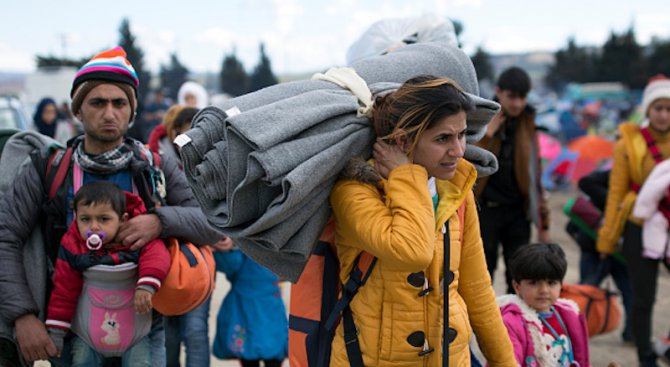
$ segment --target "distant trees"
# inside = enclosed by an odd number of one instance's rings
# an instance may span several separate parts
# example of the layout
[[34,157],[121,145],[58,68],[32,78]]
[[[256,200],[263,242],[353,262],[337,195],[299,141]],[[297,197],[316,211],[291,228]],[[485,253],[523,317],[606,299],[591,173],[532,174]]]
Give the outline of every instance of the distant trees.
[[189,70],[180,62],[176,53],[172,53],[170,57],[170,61],[169,65],[161,65],[159,77],[162,88],[167,90],[167,95],[165,96],[176,102],[178,91],[181,85],[187,81]]
[[249,81],[249,77],[242,64],[238,59],[236,55],[236,50],[233,50],[233,52],[225,56],[222,64],[222,68],[219,77],[219,83],[221,92],[225,93],[233,97],[240,96],[248,91]]
[[138,97],[138,115],[142,113],[143,104],[149,89],[149,84],[151,77],[150,73],[144,68],[144,52],[136,43],[136,38],[130,29],[130,24],[128,19],[124,17],[119,28],[120,37],[119,44],[126,52],[128,61],[132,64],[139,79]]
[[637,89],[644,87],[649,77],[662,72],[670,77],[670,65],[667,61],[670,57],[670,41],[655,40],[649,45],[645,47],[638,44],[633,26],[619,34],[612,32],[601,48],[578,46],[573,37],[569,38],[566,47],[555,52],[555,63],[549,67],[549,71],[545,79],[549,86],[556,90],[561,90],[567,83],[574,82],[580,83],[591,82],[621,82],[630,88]]
[[62,66],[79,68],[85,64],[88,60],[88,58],[79,59],[79,60],[76,59],[62,58],[54,56],[48,56],[36,55],[37,68],[54,67],[60,67]]
[[235,50],[232,53],[225,56],[223,61],[219,79],[221,91],[234,97],[261,89],[279,83],[272,70],[270,60],[265,52],[264,44],[260,42],[259,49],[260,55],[258,63],[250,75],[247,74],[242,63],[237,58]]
[[476,52],[471,58],[475,68],[477,76],[478,81],[484,80],[488,80],[493,82],[495,77],[494,72],[493,66],[491,63],[491,59],[489,54],[484,50],[482,46],[478,46]]
[[265,52],[264,44],[260,42],[259,49],[260,57],[259,62],[254,69],[250,77],[249,93],[278,83],[278,81],[273,72],[272,73],[271,63]]

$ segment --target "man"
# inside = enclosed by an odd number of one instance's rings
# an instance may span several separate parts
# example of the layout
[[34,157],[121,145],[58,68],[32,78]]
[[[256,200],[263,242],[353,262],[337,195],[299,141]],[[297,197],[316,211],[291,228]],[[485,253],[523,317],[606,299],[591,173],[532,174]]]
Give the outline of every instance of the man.
[[[134,120],[137,101],[138,79],[122,48],[118,47],[95,55],[75,76],[71,93],[73,114],[83,123],[84,135],[69,142],[73,149],[71,171],[73,165],[78,165],[83,173],[81,179],[84,183],[97,180],[112,181],[125,190],[142,192],[141,185],[147,183],[141,177],[152,154],[138,141],[125,137],[130,123]],[[44,324],[37,316],[45,305],[36,303],[34,294],[48,293],[50,279],[34,279],[35,269],[24,266],[24,244],[34,229],[55,215],[46,212],[47,202],[43,173],[39,172],[36,163],[22,166],[10,190],[4,194],[0,203],[0,292],[3,296],[0,300],[1,329],[15,328],[15,340],[18,345],[18,352],[7,339],[0,339],[0,356],[21,354],[27,362],[57,357],[58,352],[48,335]],[[153,239],[176,236],[200,245],[214,243],[224,237],[209,226],[176,162],[168,157],[162,157],[159,165],[165,180],[160,179],[160,173],[155,178],[153,196],[162,196],[165,204],[130,220],[120,229],[118,239],[133,249],[138,249]],[[73,176],[69,173],[62,186],[62,204],[58,208],[65,223],[59,223],[55,226],[43,226],[49,263],[53,264],[60,237],[53,232],[61,226],[65,229],[72,217],[71,201],[73,196],[72,184]],[[164,336],[161,317],[156,319],[150,336],[154,365],[165,365]],[[35,284],[46,283],[46,288],[35,289]],[[0,360],[4,364],[18,363],[17,359],[5,361]]]
[[[491,176],[480,178],[475,187],[475,194],[479,202],[481,235],[483,240],[488,269],[492,278],[496,270],[499,244],[502,244],[504,258],[506,266],[513,253],[521,246],[530,243],[531,229],[530,224],[531,220],[537,225],[539,242],[548,242],[548,209],[540,179],[541,175],[541,167],[538,153],[534,109],[527,104],[527,96],[531,86],[530,78],[525,71],[517,67],[512,67],[501,73],[496,86],[496,100],[501,104],[501,110],[488,125],[486,135],[477,145],[494,153],[499,161],[499,170]],[[507,288],[508,293],[513,293],[510,271],[506,269]]]
[[146,107],[142,116],[142,124],[138,124],[137,128],[139,136],[137,137],[143,142],[148,142],[151,133],[155,127],[161,123],[167,111],[170,107],[170,103],[166,98],[163,90],[160,89],[155,91],[153,100]]

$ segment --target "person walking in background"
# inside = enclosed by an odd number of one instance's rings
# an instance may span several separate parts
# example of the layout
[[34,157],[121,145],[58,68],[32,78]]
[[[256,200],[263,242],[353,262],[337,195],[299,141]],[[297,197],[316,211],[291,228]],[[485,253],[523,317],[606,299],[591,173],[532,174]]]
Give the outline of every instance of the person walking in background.
[[[596,239],[592,237],[570,221],[565,228],[580,247],[580,259],[579,263],[580,275],[579,283],[599,286],[608,275],[612,277],[621,295],[625,312],[625,325],[621,337],[626,342],[633,342],[631,323],[632,299],[632,290],[629,273],[623,257],[619,254],[601,258],[596,249]],[[600,213],[604,213],[609,184],[610,170],[595,171],[579,180],[578,185],[580,189],[589,199],[593,205]]]
[[51,98],[45,96],[38,104],[35,112],[33,116],[33,123],[36,130],[40,133],[56,140],[63,144],[65,144],[68,140],[77,135],[77,131],[73,123],[66,120],[59,119],[58,109],[55,101]]
[[[166,350],[167,367],[180,367],[180,355],[182,342],[185,347],[187,367],[209,367],[210,363],[209,323],[209,315],[211,300],[211,296],[194,310],[178,316],[165,316]],[[155,127],[149,136],[148,143],[149,148],[155,153],[173,158],[182,169],[178,148],[173,142],[177,135],[189,129],[193,118],[199,109],[180,105],[173,105],[165,113],[161,124]]]
[[199,110],[193,107],[189,107],[182,105],[173,105],[168,110],[164,117],[162,124],[156,126],[149,136],[148,143],[149,148],[156,153],[168,155],[174,158],[181,165],[181,158],[179,154],[178,148],[173,142],[178,135],[190,129],[192,121],[195,115]]
[[179,88],[177,100],[178,104],[196,108],[201,109],[205,107],[209,104],[209,99],[208,94],[204,87],[198,83],[191,81],[187,81]]
[[527,104],[527,97],[531,87],[530,77],[525,71],[517,67],[513,67],[504,71],[498,79],[495,90],[496,100],[501,106],[501,110],[488,124],[486,135],[475,144],[496,154],[499,167],[497,172],[490,176],[480,178],[475,185],[475,195],[479,203],[481,232],[489,272],[493,279],[497,266],[499,248],[501,244],[506,268],[507,293],[512,293],[513,289],[508,264],[513,253],[521,246],[530,243],[531,231],[531,221],[537,225],[539,242],[549,242],[549,211],[544,190],[540,179],[542,171],[537,141],[535,119],[535,110]]
[[586,321],[575,302],[559,298],[563,280],[567,271],[567,262],[565,254],[558,244],[530,244],[518,249],[509,262],[515,294],[506,295],[498,298],[503,320],[513,345],[515,357],[519,366],[527,367],[544,366],[575,366],[586,367],[590,366],[588,336]]
[[640,365],[644,367],[657,365],[657,357],[651,344],[652,328],[652,312],[656,297],[659,264],[662,260],[643,256],[642,221],[631,213],[637,199],[637,194],[658,162],[670,157],[670,80],[664,76],[656,76],[650,80],[644,90],[642,98],[642,110],[646,118],[642,126],[630,123],[619,124],[620,139],[615,145],[613,162],[603,224],[598,233],[597,250],[604,256],[610,255],[616,250],[619,239],[623,233],[622,251],[629,269],[633,293],[632,310],[632,329]]
[[360,350],[356,353],[350,351],[342,322],[337,326],[332,345],[331,366],[348,366],[351,357],[357,354],[365,366],[443,366],[444,344],[448,345],[448,364],[452,366],[471,366],[469,344],[473,328],[486,359],[493,366],[516,366],[512,348],[502,322],[486,267],[474,199],[471,189],[476,177],[476,169],[463,158],[465,147],[466,113],[474,109],[471,99],[450,80],[424,76],[408,80],[397,91],[375,99],[371,121],[377,137],[373,150],[374,162],[351,160],[332,191],[330,198],[335,223],[337,255],[340,262],[340,280],[345,284],[356,261],[364,251],[377,259],[366,283],[349,304]]
[[223,272],[232,285],[225,297],[218,313],[217,320],[216,334],[213,344],[213,353],[217,358],[224,359],[239,358],[242,367],[259,367],[262,360],[264,367],[280,367],[288,352],[288,322],[277,275],[250,258],[238,249],[232,249],[228,251],[216,251],[214,254],[217,270]]
[[154,92],[152,100],[146,106],[142,114],[142,118],[141,119],[142,123],[139,127],[142,142],[148,142],[149,137],[154,128],[162,123],[164,117],[171,104],[169,100],[166,98],[163,90],[159,89]]
[[73,203],[76,217],[63,237],[56,262],[53,282],[54,286],[48,306],[46,325],[50,336],[60,353],[63,349],[65,335],[71,328],[76,335],[72,338],[72,367],[102,366],[105,357],[119,356],[123,366],[151,366],[152,362],[148,335],[151,328],[152,295],[159,289],[170,267],[170,256],[163,242],[157,239],[152,241],[139,250],[133,250],[119,242],[117,236],[121,227],[129,218],[147,212],[139,196],[127,193],[111,182],[98,181],[84,185],[76,192]]

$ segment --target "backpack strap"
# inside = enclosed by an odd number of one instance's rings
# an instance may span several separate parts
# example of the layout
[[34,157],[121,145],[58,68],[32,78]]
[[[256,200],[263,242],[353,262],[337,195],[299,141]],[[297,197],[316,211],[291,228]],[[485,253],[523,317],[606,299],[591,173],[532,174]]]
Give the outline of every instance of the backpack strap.
[[57,156],[60,155],[61,150],[53,152],[49,158],[46,168],[45,177],[47,181],[49,189],[48,194],[48,199],[52,200],[55,196],[59,188],[64,181],[67,175],[73,153],[73,147],[68,147],[62,155],[58,164],[58,168],[53,176],[51,175],[52,171],[52,167]]
[[367,252],[363,251],[356,259],[352,268],[349,278],[342,289],[342,295],[335,305],[324,325],[327,332],[331,333],[341,313],[342,316],[343,326],[345,344],[349,361],[352,367],[364,367],[362,359],[362,355],[358,341],[358,331],[355,325],[352,312],[349,306],[354,297],[360,288],[364,285],[371,274],[377,260],[377,258]]

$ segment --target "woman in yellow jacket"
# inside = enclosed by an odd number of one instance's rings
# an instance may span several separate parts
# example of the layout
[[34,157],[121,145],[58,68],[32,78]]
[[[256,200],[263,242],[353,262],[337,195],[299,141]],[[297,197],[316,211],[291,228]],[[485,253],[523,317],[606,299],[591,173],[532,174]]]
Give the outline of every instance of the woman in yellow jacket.
[[598,234],[597,250],[603,254],[610,254],[615,251],[619,239],[623,233],[623,245],[622,252],[626,260],[631,278],[633,292],[632,311],[632,329],[637,349],[640,366],[657,366],[655,354],[651,344],[651,315],[656,294],[659,260],[643,258],[642,253],[642,221],[631,214],[639,190],[656,164],[641,130],[646,128],[664,160],[670,157],[670,79],[661,76],[653,78],[646,87],[643,93],[642,108],[648,121],[648,126],[644,128],[630,123],[621,124],[619,128],[621,136],[615,147],[613,165],[611,172],[603,225]]
[[[472,187],[477,175],[474,167],[462,158],[465,147],[466,113],[472,109],[471,102],[465,94],[449,80],[430,77],[420,77],[407,82],[394,93],[376,100],[372,120],[378,139],[373,148],[374,163],[352,161],[331,193],[331,203],[336,223],[336,244],[342,283],[346,282],[355,260],[363,250],[378,258],[370,276],[351,303],[354,322],[358,331],[358,340],[364,366],[442,366],[444,284],[448,287],[449,317],[447,336],[449,343],[449,367],[470,367],[469,343],[473,327],[485,356],[490,366],[516,366],[511,343],[502,321],[486,267]],[[336,330],[331,357],[331,366],[350,366],[341,323]],[[449,235],[450,269],[444,270],[444,237],[447,230]],[[465,207],[462,224],[456,211],[464,201]]]

